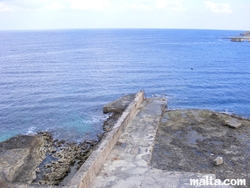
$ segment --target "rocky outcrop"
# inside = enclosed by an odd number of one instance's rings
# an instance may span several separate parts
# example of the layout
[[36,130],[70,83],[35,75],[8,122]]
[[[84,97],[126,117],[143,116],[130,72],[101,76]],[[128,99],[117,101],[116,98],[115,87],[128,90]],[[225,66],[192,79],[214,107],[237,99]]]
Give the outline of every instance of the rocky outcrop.
[[247,32],[240,34],[243,36],[250,36],[250,31],[245,31]]
[[110,112],[117,113],[122,113],[130,103],[134,100],[135,96],[135,94],[129,94],[131,95],[127,95],[123,96],[120,98],[107,104],[103,107],[103,112],[106,113],[112,113]]
[[215,174],[217,179],[225,180],[226,179],[246,179],[246,185],[250,185],[250,179],[249,175],[250,169],[250,162],[249,158],[250,146],[250,120],[237,116],[224,113],[214,112],[207,110],[190,110],[167,110],[163,113],[161,122],[158,128],[151,160],[151,165],[155,168],[168,171],[191,172],[196,172],[208,174]]
[[118,113],[118,112],[116,113],[112,113],[110,117],[103,123],[103,130],[106,132],[110,131],[113,127],[117,121],[119,117],[120,117],[122,113]]
[[126,95],[119,98],[118,99],[111,102],[105,105],[104,104],[103,111],[105,113],[110,113],[110,115],[107,119],[103,124],[103,129],[105,132],[110,131],[121,115],[122,113],[127,107],[134,99],[136,94],[129,94],[131,95]]

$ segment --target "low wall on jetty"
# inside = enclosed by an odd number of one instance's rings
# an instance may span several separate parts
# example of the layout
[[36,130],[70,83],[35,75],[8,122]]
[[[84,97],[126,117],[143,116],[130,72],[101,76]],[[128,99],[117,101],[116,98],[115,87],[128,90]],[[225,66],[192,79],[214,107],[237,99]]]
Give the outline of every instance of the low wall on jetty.
[[136,111],[143,100],[144,98],[144,92],[138,92],[135,97],[135,98],[129,105],[122,114],[113,128],[110,132],[108,132],[96,149],[93,152],[90,156],[81,167],[66,187],[73,188],[85,188],[89,187],[95,177],[105,161],[109,154],[112,149],[116,143],[119,137],[124,129],[133,117],[134,116]]

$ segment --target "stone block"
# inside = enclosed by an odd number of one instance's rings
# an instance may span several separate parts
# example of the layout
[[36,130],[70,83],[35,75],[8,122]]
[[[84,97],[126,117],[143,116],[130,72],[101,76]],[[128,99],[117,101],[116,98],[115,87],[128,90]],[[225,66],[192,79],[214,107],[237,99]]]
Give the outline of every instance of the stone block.
[[242,123],[237,120],[238,119],[233,118],[229,120],[224,121],[226,122],[224,123],[229,127],[237,129],[238,128],[242,126]]

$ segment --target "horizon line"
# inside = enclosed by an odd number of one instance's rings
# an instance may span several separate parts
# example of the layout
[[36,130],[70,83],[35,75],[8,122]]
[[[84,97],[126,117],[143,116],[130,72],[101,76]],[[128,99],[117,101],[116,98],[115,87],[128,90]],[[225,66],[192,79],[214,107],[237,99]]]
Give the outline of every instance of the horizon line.
[[219,29],[197,28],[145,28],[125,28],[117,28],[113,27],[107,28],[102,27],[104,28],[99,27],[101,28],[53,28],[35,29],[0,29],[0,32],[9,31],[43,31],[51,31],[68,30],[210,30],[227,31],[250,31],[250,28],[249,30],[235,29]]

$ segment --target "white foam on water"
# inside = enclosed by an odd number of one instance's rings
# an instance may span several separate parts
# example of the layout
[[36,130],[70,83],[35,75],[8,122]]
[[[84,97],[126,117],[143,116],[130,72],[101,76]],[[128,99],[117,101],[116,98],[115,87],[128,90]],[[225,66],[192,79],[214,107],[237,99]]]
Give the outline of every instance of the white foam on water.
[[28,135],[37,133],[36,132],[36,127],[34,126],[30,127],[29,127],[25,134]]

